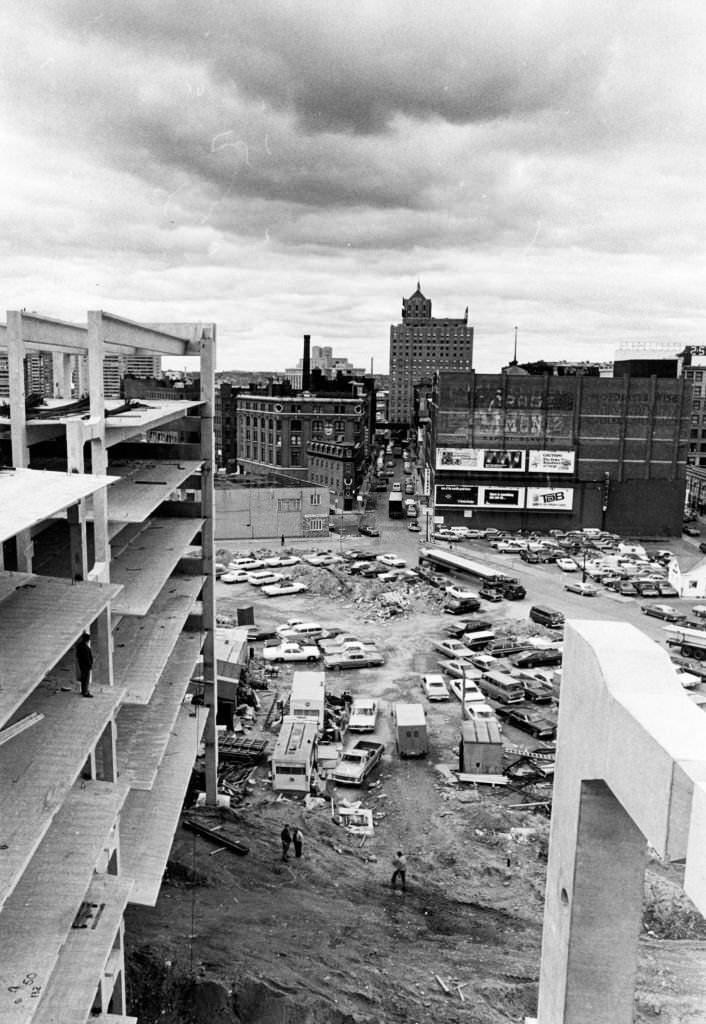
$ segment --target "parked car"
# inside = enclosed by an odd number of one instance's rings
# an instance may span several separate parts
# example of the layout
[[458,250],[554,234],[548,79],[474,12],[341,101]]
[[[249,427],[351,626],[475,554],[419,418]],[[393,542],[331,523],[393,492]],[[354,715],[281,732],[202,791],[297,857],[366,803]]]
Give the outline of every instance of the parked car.
[[530,564],[538,564],[541,560],[539,551],[534,551],[527,549],[525,549],[520,552],[520,556],[522,560]]
[[266,567],[274,568],[290,566],[301,563],[301,559],[297,556],[291,555],[276,555],[264,559],[263,562]]
[[478,686],[476,680],[481,673],[470,668],[466,673],[465,684],[462,676],[450,678],[448,686],[452,694],[460,701],[462,700],[462,695],[465,685],[465,701],[466,705],[485,701],[485,696]]
[[475,591],[460,586],[455,584],[445,586],[445,591],[447,595],[458,600],[471,599],[476,599],[477,595]]
[[449,700],[449,692],[445,682],[441,674],[428,674],[422,676],[421,686],[426,696],[430,701]]
[[649,616],[655,617],[668,622],[678,622],[683,620],[687,617],[681,611],[674,607],[666,604],[650,604],[640,606],[642,613]]
[[438,640],[433,642],[433,648],[449,659],[470,659],[473,652],[460,641],[449,638]]
[[347,727],[349,731],[369,732],[374,731],[376,726],[378,713],[378,704],[376,700],[364,698],[355,698],[351,705],[348,723]]
[[660,592],[656,584],[650,581],[645,581],[635,580],[634,583],[639,595],[644,598],[649,597],[660,597]]
[[367,564],[359,570],[360,575],[367,578],[377,576],[386,571],[385,565],[377,561],[367,562]]
[[396,568],[403,568],[407,566],[405,560],[392,553],[384,553],[375,557],[377,561],[389,567]]
[[484,653],[474,653],[470,659],[473,666],[479,669],[482,673],[491,670],[497,663],[498,659],[491,655]]
[[656,583],[657,589],[658,587],[660,597],[679,597],[679,591],[671,584],[667,582],[662,582],[660,583]]
[[545,710],[540,711],[533,708],[515,704],[498,706],[496,713],[508,723],[541,740],[550,740],[556,738],[557,720],[555,715]]
[[324,665],[325,669],[338,670],[380,666],[386,662],[384,656],[374,648],[370,648],[363,651],[356,650],[335,652],[324,656]]
[[589,597],[594,597],[598,593],[597,588],[590,584],[578,581],[565,584],[564,589],[569,592],[577,594],[580,596]]
[[363,536],[374,537],[379,537],[380,533],[378,529],[371,525],[367,525],[363,524],[358,527],[358,533]]
[[698,527],[688,524],[683,526],[682,531],[685,535],[692,537],[698,537],[702,534]]
[[632,582],[628,581],[622,581],[617,584],[617,592],[623,596],[628,596],[633,597],[638,595],[638,590]]
[[415,518],[409,522],[407,527],[410,532],[421,532],[421,528],[417,520]]
[[478,592],[478,596],[482,598],[483,600],[496,603],[502,601],[503,597],[502,593],[497,589],[488,585],[484,585]]
[[309,589],[307,585],[301,582],[293,581],[284,581],[274,584],[262,586],[261,592],[269,597],[273,597],[305,592]]
[[418,576],[434,587],[440,589],[445,588],[448,583],[448,578],[426,567],[421,566],[416,571]]
[[541,679],[528,675],[520,674],[520,678],[525,692],[525,696],[527,700],[537,704],[544,704],[551,703],[554,698],[554,689],[550,683]]
[[558,568],[565,572],[574,572],[578,570],[578,565],[572,558],[562,557],[556,558],[556,564]]
[[476,679],[480,674],[477,670],[472,667],[469,661],[462,659],[442,659],[437,663],[445,674],[454,679],[462,679],[465,671],[467,678]]
[[221,582],[229,585],[248,582],[248,572],[241,570],[230,570],[219,577]]
[[533,668],[541,666],[558,665],[562,663],[562,651],[556,648],[547,648],[545,649],[537,649],[530,651],[526,651],[514,656],[511,660],[515,667],[520,669],[525,668]]
[[275,646],[268,646],[263,649],[263,656],[267,661],[278,662],[298,661],[315,662],[320,658],[320,652],[318,647],[310,643],[301,643],[290,640],[286,640]]

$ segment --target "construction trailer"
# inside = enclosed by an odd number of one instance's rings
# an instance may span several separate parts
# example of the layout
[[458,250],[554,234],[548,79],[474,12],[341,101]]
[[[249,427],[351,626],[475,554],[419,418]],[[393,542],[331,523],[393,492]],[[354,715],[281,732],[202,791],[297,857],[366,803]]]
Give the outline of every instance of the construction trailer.
[[[13,310],[0,328],[0,353],[7,358],[9,402],[0,404],[0,489],[0,781],[0,815],[3,849],[0,861],[0,1020],[5,1024],[106,1021],[116,1024],[134,1022],[126,1006],[123,915],[128,904],[155,905],[196,754],[205,739],[207,787],[210,803],[217,798],[214,648],[215,611],[213,541],[213,373],[215,362],[215,327],[202,324],[141,325],[103,312],[88,312],[85,324],[72,324]],[[147,354],[192,358],[200,383],[189,399],[130,402],[105,396],[104,369],[116,358]],[[93,655],[91,699],[82,700],[76,678],[75,644],[87,632]],[[28,370],[38,357],[52,378],[42,405],[29,397],[36,387]],[[200,708],[183,701],[198,659],[203,661]]]
[[421,757],[426,755],[428,751],[428,738],[426,716],[424,708],[420,703],[395,703],[394,708],[394,718],[396,749],[401,757]]
[[282,721],[272,757],[272,783],[274,792],[309,793],[316,756],[316,744],[318,729],[316,721],[287,716]]
[[294,671],[288,712],[290,716],[314,721],[321,731],[324,726],[325,692],[325,674],[323,670],[316,671]]
[[503,748],[499,727],[496,721],[476,720],[464,720],[461,724],[461,733],[459,751],[459,772],[469,775],[502,775],[503,765]]

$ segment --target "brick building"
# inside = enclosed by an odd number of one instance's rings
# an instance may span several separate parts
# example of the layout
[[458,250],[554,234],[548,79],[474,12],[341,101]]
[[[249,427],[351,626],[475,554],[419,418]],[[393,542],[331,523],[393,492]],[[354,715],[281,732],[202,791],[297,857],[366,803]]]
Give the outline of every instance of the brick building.
[[402,323],[390,327],[390,345],[389,368],[390,379],[389,398],[389,423],[399,425],[410,424],[413,418],[414,386],[437,371],[470,371],[472,364],[473,340],[473,327],[468,325],[468,308],[462,318],[432,318],[432,302],[422,294],[419,285],[411,297],[402,300]]
[[425,448],[435,512],[448,525],[468,525],[509,529],[540,529],[594,526],[630,534],[679,535],[681,530],[691,409],[691,390],[683,379],[530,376],[519,371],[493,375],[470,373],[439,373],[428,407],[428,420],[422,425],[431,433]]

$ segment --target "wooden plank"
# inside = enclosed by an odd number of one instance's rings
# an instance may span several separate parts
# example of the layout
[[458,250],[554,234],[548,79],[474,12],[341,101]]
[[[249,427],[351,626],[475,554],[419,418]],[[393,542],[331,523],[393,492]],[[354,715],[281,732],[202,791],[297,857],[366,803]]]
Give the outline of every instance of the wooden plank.
[[111,562],[111,580],[123,586],[124,590],[113,603],[113,613],[120,615],[146,615],[172,572],[202,526],[202,519],[191,520],[154,518],[132,543]]
[[19,468],[12,469],[2,468],[0,472],[0,542],[7,539],[65,511],[71,505],[92,494],[113,481],[114,477]]
[[108,519],[112,522],[143,522],[179,487],[201,467],[200,460],[168,461],[131,461],[110,465],[110,475],[120,479],[111,487],[108,496]]
[[[0,1020],[5,1024],[24,1024],[32,1019],[41,1003],[53,970],[79,907],[91,885],[94,869],[106,845],[127,793],[127,785],[90,781],[71,791],[24,874],[0,913]],[[22,982],[31,977],[29,985]]]
[[118,735],[117,742],[118,770],[121,778],[126,778],[132,788],[151,789],[154,783],[179,713],[196,662],[200,654],[201,638],[199,634],[182,634],[176,644],[173,652],[166,665],[148,705],[123,703],[117,718]]
[[[37,685],[71,648],[99,614],[120,593],[120,585],[73,581],[65,579],[17,573],[0,573],[1,584],[5,596],[0,605],[0,725],[4,724],[23,703]],[[10,590],[10,581],[17,584]]]
[[90,1013],[97,988],[112,950],[132,888],[132,882],[119,875],[95,875],[85,897],[86,901],[103,907],[99,916],[84,929],[71,929],[59,956],[57,964],[43,998],[32,1019],[34,1024],[60,1024],[90,1020]]
[[151,791],[131,790],[121,818],[121,838],[122,868],[124,875],[135,878],[135,887],[131,896],[131,902],[149,906],[156,904],[164,871],[178,823],[184,796],[206,721],[208,708],[197,708],[195,718],[189,706],[184,706],[180,711],[155,783]]
[[94,688],[94,700],[83,700],[77,691],[66,693],[42,685],[35,690],[23,708],[23,714],[35,712],[44,714],[43,720],[31,730],[0,746],[0,840],[5,848],[0,859],[0,908],[26,868],[80,773],[91,750],[113,716],[123,696],[123,691],[114,687]]
[[114,630],[114,680],[116,685],[125,686],[127,690],[126,701],[130,703],[147,704],[203,586],[203,577],[174,575],[169,578],[153,605],[149,614],[142,617],[124,616]]

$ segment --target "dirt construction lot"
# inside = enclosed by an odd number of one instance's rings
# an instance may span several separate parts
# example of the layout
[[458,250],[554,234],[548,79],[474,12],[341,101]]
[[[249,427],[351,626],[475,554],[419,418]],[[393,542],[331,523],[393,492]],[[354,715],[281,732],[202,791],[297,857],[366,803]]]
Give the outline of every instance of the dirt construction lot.
[[[387,744],[383,763],[363,790],[336,789],[336,799],[359,800],[374,812],[374,835],[363,840],[334,823],[327,800],[307,808],[301,800],[275,798],[263,764],[230,810],[203,813],[201,820],[221,824],[223,834],[241,840],[250,850],[241,858],[179,828],[162,894],[155,909],[132,909],[128,918],[130,1010],[144,1023],[313,1024],[408,1022],[495,1024],[523,1021],[536,1007],[549,820],[542,804],[551,797],[547,784],[527,790],[466,786],[451,782],[443,766],[458,767],[460,704],[455,699],[430,706],[421,694],[420,673],[437,669],[431,643],[451,619],[440,612],[441,594],[424,583],[386,584],[345,575],[338,567],[316,568],[303,564],[287,570],[311,587],[307,594],[266,599],[248,584],[217,588],[221,615],[254,602],[258,627],[269,627],[295,615],[375,640],[387,659],[384,667],[328,674],[329,689],[379,698],[381,709],[376,735]],[[650,858],[634,1020],[667,1024],[706,1023],[706,928],[680,892],[678,869]],[[398,699],[426,704],[432,745],[427,759],[401,761],[394,752],[390,710]],[[266,726],[266,712],[275,693],[286,695],[295,666],[283,665],[260,697],[263,704],[251,734],[266,736],[271,750],[276,733]],[[283,824],[298,825],[304,833],[303,856],[282,863],[279,836]],[[407,894],[390,890],[391,858],[398,848],[409,856]],[[482,610],[500,632],[527,611],[505,602]],[[504,739],[516,749],[533,742],[508,728]],[[398,593],[392,615],[384,593]],[[256,644],[256,664],[263,644]]]

